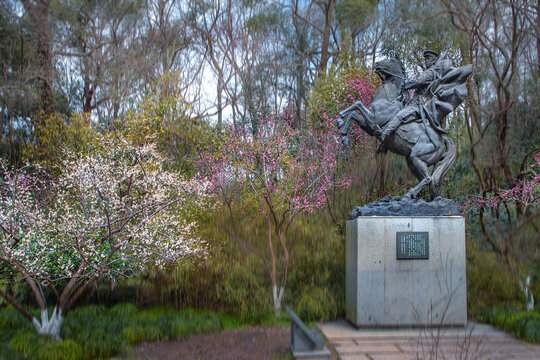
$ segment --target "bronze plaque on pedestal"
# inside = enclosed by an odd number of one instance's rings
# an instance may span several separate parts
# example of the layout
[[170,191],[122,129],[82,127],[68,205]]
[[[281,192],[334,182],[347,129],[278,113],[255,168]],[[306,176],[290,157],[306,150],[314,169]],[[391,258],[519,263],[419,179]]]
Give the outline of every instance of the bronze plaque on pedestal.
[[397,258],[398,260],[413,259],[429,259],[429,232],[396,232],[396,246]]

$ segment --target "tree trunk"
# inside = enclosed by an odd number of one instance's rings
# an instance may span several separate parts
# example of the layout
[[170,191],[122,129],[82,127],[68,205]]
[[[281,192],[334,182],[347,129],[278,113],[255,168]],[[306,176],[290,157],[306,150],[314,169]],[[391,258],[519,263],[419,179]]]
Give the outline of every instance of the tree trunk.
[[333,6],[334,0],[329,0],[325,7],[325,27],[322,35],[321,56],[321,60],[319,72],[319,76],[324,75],[326,72],[329,56],[329,44],[331,29],[332,16]]
[[52,85],[53,81],[52,71],[53,65],[52,63],[51,38],[49,26],[49,18],[50,0],[42,0],[34,2],[27,0],[22,0],[23,5],[30,17],[34,26],[34,32],[33,36],[37,66],[37,71],[38,87],[40,103],[40,108],[46,115],[51,114],[54,108],[54,94]]
[[536,11],[536,40],[537,64],[538,70],[537,74],[537,78],[540,77],[540,2],[537,2]]
[[284,287],[280,287],[278,292],[278,288],[276,284],[272,284],[273,302],[274,310],[274,314],[276,318],[279,318],[281,313],[281,308],[282,300],[284,292]]
[[64,320],[62,313],[62,309],[55,306],[52,314],[50,318],[48,316],[48,311],[46,308],[41,310],[41,324],[38,319],[34,317],[32,320],[32,322],[38,334],[48,335],[58,341],[61,341],[60,334],[60,330]]

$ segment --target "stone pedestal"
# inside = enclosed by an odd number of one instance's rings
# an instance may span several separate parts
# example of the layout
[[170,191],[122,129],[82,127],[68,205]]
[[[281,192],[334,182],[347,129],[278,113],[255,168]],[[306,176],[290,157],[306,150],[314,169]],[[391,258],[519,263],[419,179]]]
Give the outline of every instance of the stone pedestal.
[[[452,326],[465,326],[467,319],[466,281],[465,224],[464,218],[460,216],[442,216],[424,217],[386,216],[382,217],[370,216],[347,221],[346,302],[347,319],[356,326],[361,327]],[[398,232],[407,236],[421,233],[428,238],[427,259],[398,259],[397,238]]]

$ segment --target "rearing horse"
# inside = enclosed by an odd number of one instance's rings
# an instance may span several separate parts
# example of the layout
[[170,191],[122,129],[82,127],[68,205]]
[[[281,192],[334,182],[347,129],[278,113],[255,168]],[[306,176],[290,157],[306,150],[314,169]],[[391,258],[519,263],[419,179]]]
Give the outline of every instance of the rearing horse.
[[[422,189],[428,185],[432,200],[441,195],[441,184],[444,177],[455,161],[456,149],[453,141],[434,130],[428,122],[420,118],[415,121],[401,124],[395,132],[383,141],[384,146],[389,150],[397,154],[404,155],[409,169],[420,182],[405,194],[405,198],[416,198]],[[371,136],[380,136],[380,128],[390,121],[397,112],[404,107],[401,101],[403,84],[405,79],[405,71],[401,62],[398,58],[392,57],[376,63],[374,69],[383,82],[375,94],[371,105],[368,110],[360,101],[339,113],[338,127],[341,128],[340,134],[344,145],[348,143],[347,133],[352,121],[355,120],[363,130]],[[429,166],[434,166],[433,171],[430,175]],[[340,119],[346,118],[345,123]]]

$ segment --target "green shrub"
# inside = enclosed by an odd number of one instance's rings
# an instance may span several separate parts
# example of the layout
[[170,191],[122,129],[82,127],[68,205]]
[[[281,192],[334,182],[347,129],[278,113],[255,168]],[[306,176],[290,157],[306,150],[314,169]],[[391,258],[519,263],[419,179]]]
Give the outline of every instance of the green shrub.
[[345,234],[337,232],[330,219],[324,215],[316,216],[304,216],[299,218],[293,230],[296,243],[291,252],[291,270],[289,280],[289,290],[287,302],[303,321],[325,321],[344,316],[345,274]]
[[109,358],[123,351],[127,348],[127,342],[120,336],[116,333],[107,332],[106,329],[93,328],[80,333],[74,340],[82,345],[87,357],[91,359],[100,358]]
[[213,277],[218,279],[215,283],[210,285],[210,292],[208,296],[212,297],[214,302],[211,310],[229,312],[240,317],[247,322],[257,322],[257,320],[264,317],[271,312],[271,292],[267,274],[264,271],[261,264],[261,260],[253,256],[246,256],[242,253],[240,249],[236,249],[238,255],[244,255],[241,259],[235,257],[227,259],[227,255],[223,254],[223,258],[214,258],[210,266]]
[[133,316],[139,312],[138,308],[133,304],[127,303],[123,303],[113,306],[110,310],[110,312],[113,317],[128,318]]
[[295,311],[300,318],[305,321],[323,321],[336,318],[340,308],[336,302],[335,297],[327,288],[313,287],[305,286],[296,304]]
[[4,331],[12,329],[25,328],[30,328],[31,326],[28,320],[21,313],[11,306],[8,306],[0,311],[0,331]]
[[145,331],[143,327],[139,326],[132,325],[123,329],[121,333],[122,338],[126,340],[129,344],[134,344],[143,341],[145,338]]
[[12,306],[8,306],[0,311],[0,342],[8,342],[15,334],[23,332],[30,332],[34,331],[33,327],[27,319],[14,308]]
[[208,314],[203,316],[199,316],[195,323],[195,332],[201,334],[221,331],[223,329],[223,325],[221,321],[217,315],[213,314]]
[[85,358],[83,347],[78,343],[71,339],[69,339],[58,342],[54,340],[50,337],[45,335],[39,335],[35,333],[20,333],[12,338],[9,344],[14,351],[21,358],[40,360],[76,360]]
[[31,351],[31,344],[36,341],[37,334],[31,333],[25,333],[27,332],[16,335],[11,339],[10,344],[13,349],[21,354],[26,357],[30,355]]
[[[224,312],[240,317],[244,323],[266,323],[272,320],[272,299],[270,281],[261,259],[225,236],[234,230],[225,227],[230,225],[230,220],[226,215],[215,214],[215,218],[206,216],[202,230],[212,249],[208,258],[203,261],[187,261],[168,272],[147,272],[118,284],[115,289],[123,294],[110,297],[126,301],[136,293],[136,303],[145,306],[149,304],[158,305],[169,304],[177,309],[192,308]],[[345,232],[336,230],[336,224],[341,224],[351,207],[351,195],[343,191],[344,199],[334,201],[331,217],[324,211],[315,215],[306,214],[297,217],[287,234],[287,240],[290,244],[290,264],[283,305],[288,304],[296,311],[299,304],[302,308],[302,313],[310,320],[327,320],[336,318],[344,315],[345,274]],[[237,215],[237,236],[265,254],[267,250],[264,219],[246,211],[240,205],[240,209],[233,209]],[[316,288],[316,294],[310,294],[311,288]],[[154,336],[164,336],[154,332]]]
[[190,334],[193,333],[194,328],[192,326],[185,318],[181,317],[174,317],[176,318],[172,319],[171,324],[170,335],[172,339],[182,339],[186,337]]
[[99,316],[102,315],[107,312],[107,308],[103,305],[102,305],[93,304],[85,306],[76,308],[70,311],[70,317],[82,317],[88,319],[94,318]]
[[526,311],[516,306],[506,306],[502,307],[493,307],[487,308],[481,311],[478,316],[479,320],[489,323],[501,329],[511,333],[520,338],[532,343],[540,343],[540,313],[537,311]]
[[467,286],[468,308],[469,314],[476,316],[484,309],[489,307],[509,305],[522,303],[522,294],[517,281],[517,276],[510,271],[493,252],[478,249],[473,243],[473,239],[468,239],[467,258]]
[[64,341],[56,342],[50,342],[35,349],[34,355],[36,360],[77,360],[85,358],[84,352],[82,346],[73,340],[69,339]]
[[0,342],[0,359],[13,360],[22,360],[23,358],[21,354],[14,349],[12,347],[10,343],[8,342]]
[[[160,327],[156,325],[148,325],[143,328],[144,340],[151,342],[161,340],[163,340],[167,338],[167,331]],[[128,341],[130,340],[126,338]]]

